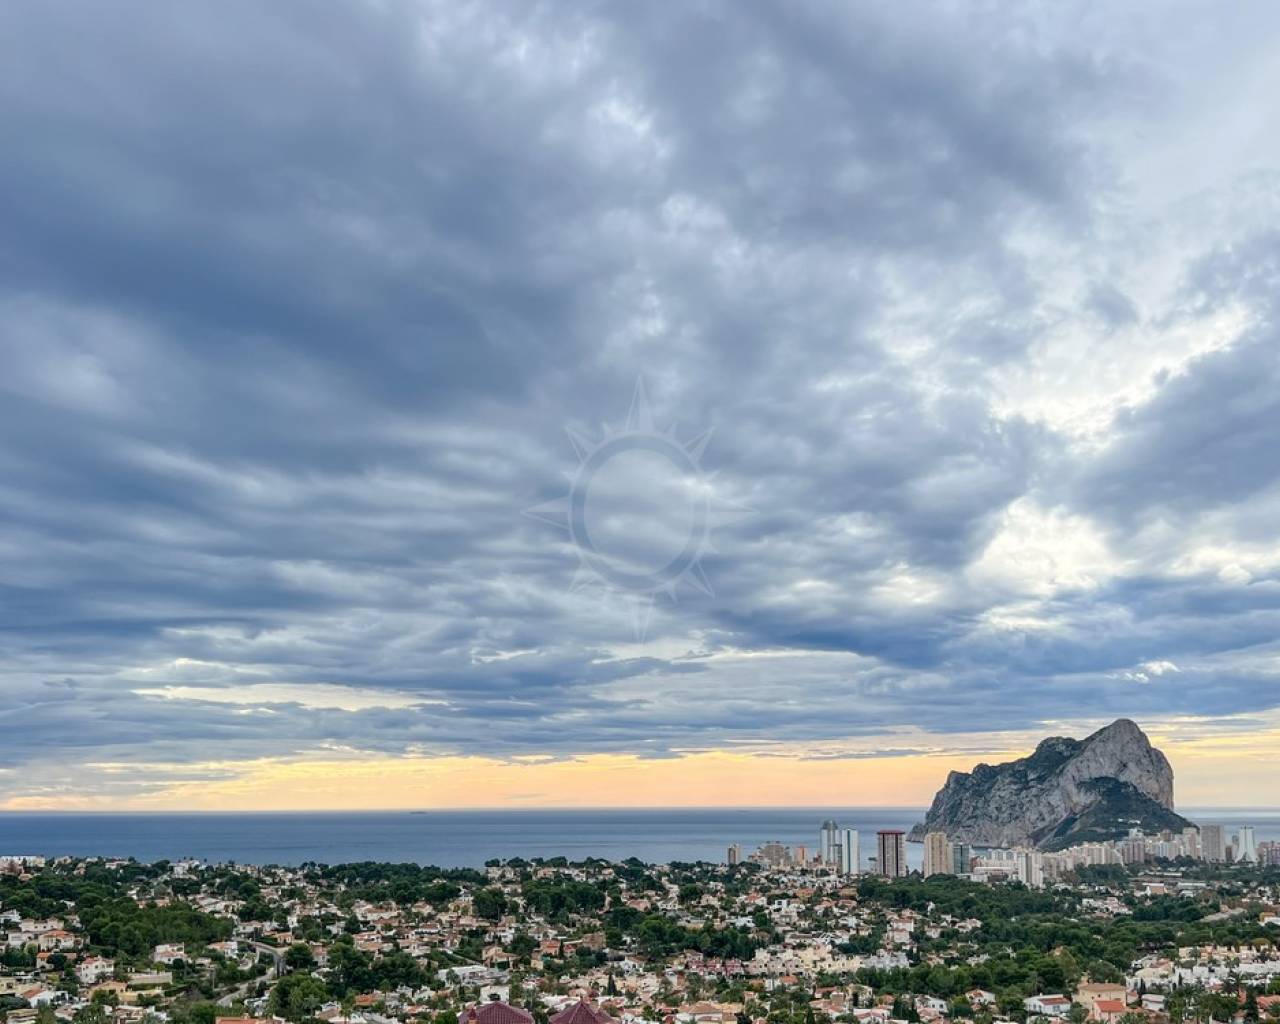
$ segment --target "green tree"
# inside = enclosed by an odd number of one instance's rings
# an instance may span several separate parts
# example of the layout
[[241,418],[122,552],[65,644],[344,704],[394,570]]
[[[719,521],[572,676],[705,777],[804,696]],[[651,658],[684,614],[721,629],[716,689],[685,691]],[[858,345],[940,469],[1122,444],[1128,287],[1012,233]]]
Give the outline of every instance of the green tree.
[[348,991],[361,992],[374,988],[374,977],[371,959],[367,953],[357,949],[349,942],[339,941],[330,948],[328,955],[328,970],[332,985],[338,995],[345,995]]
[[1087,974],[1092,981],[1099,983],[1118,984],[1124,982],[1124,973],[1114,964],[1105,960],[1098,959],[1090,962],[1087,969]]
[[102,1003],[97,1001],[92,1001],[74,1012],[73,1024],[106,1024],[107,1016]]
[[538,947],[537,941],[526,932],[520,931],[514,935],[508,951],[520,958],[527,961]]
[[215,1003],[202,1001],[188,1004],[178,1004],[169,1009],[169,1017],[171,1024],[213,1024],[218,1016],[227,1014],[226,1010]]
[[295,943],[287,950],[284,958],[286,966],[293,970],[304,970],[309,971],[315,968],[316,961],[309,947],[301,943]]
[[330,994],[325,983],[311,975],[299,973],[285,976],[273,988],[268,1004],[271,1013],[299,1023],[312,1020],[319,1009],[328,999]]
[[497,921],[507,912],[507,900],[501,891],[495,888],[485,888],[476,892],[473,898],[475,912],[480,917],[490,921]]

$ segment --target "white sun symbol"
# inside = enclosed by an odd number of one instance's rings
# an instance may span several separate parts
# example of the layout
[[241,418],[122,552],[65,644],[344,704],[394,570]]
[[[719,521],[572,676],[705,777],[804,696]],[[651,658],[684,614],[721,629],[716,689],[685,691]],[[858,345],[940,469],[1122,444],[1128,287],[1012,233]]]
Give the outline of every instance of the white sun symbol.
[[[674,602],[682,584],[711,597],[715,595],[701,563],[705,555],[715,552],[710,538],[716,514],[729,509],[749,511],[742,505],[717,497],[713,474],[704,473],[700,461],[713,432],[709,428],[686,442],[679,441],[674,425],[662,432],[655,429],[643,380],[638,378],[626,423],[619,431],[606,428],[603,438],[595,443],[569,428],[567,432],[579,461],[566,495],[525,510],[526,515],[566,531],[577,552],[580,564],[569,590],[576,591],[593,584],[603,584],[629,597],[636,640],[644,640],[656,595],[665,594]],[[607,491],[619,469],[638,457],[662,465],[666,475],[679,482],[678,496],[672,504],[681,505],[681,528],[675,541],[668,530],[656,558],[651,548],[641,565],[614,528],[612,543],[593,536],[592,526],[610,518],[602,510],[610,509],[606,498],[593,498],[593,486]],[[633,497],[629,520],[643,533],[646,524],[637,507],[643,503]]]

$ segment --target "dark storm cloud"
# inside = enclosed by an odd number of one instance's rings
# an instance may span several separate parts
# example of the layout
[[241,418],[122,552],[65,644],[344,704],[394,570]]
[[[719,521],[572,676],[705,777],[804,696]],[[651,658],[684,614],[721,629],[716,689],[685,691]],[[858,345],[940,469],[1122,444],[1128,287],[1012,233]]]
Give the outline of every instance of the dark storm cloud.
[[[1104,453],[1085,467],[1078,497],[1085,505],[1120,516],[1194,516],[1211,508],[1240,506],[1272,491],[1280,480],[1280,456],[1275,443],[1280,437],[1280,330],[1269,321],[1227,349],[1202,356],[1182,374],[1165,382],[1154,400],[1117,417],[1114,436]],[[1261,537],[1275,538],[1275,520],[1261,524]],[[1257,509],[1243,508],[1239,514],[1247,516]]]
[[[1254,714],[1280,705],[1275,676],[1251,656],[1276,636],[1275,575],[1262,550],[1275,537],[1277,348],[1269,315],[1278,247],[1226,181],[1211,219],[1181,207],[1178,297],[1144,295],[1114,270],[1141,253],[1142,216],[1121,223],[1127,118],[1147,119],[1170,66],[1140,24],[1067,26],[1002,9],[903,11],[817,3],[583,7],[292,2],[268,5],[7,3],[0,15],[11,56],[0,69],[0,265],[0,600],[3,610],[0,764],[235,760],[327,748],[454,753],[480,732],[497,755],[633,750],[649,756],[758,740],[811,743],[916,726],[936,733],[1012,729],[1079,715]],[[704,460],[721,499],[752,511],[720,529],[704,564],[715,592],[658,601],[647,647],[634,644],[626,602],[598,589],[571,589],[578,554],[562,533],[519,512],[563,494],[576,455],[562,428],[594,440],[623,419],[637,374],[647,378],[656,423],[686,439],[715,426]],[[1049,416],[1060,362],[1086,341],[1103,345],[1088,371],[1146,351],[1147,388],[1102,402],[1104,426],[1086,437],[1070,416]],[[1038,568],[1040,552],[1001,546],[1025,504],[1043,516],[1076,515],[1109,549],[1080,568]],[[679,533],[678,508],[649,522],[601,518],[637,558]],[[361,706],[325,705],[326,686],[365,691]],[[1165,659],[1177,673],[1145,678],[1140,665]],[[255,686],[306,687],[306,700]]]

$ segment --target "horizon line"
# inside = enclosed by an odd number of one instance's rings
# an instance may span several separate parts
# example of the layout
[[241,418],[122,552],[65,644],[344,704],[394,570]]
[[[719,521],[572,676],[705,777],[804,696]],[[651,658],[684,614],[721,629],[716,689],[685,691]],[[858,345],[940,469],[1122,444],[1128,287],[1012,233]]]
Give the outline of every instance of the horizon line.
[[[799,804],[777,805],[757,805],[543,805],[478,805],[462,807],[317,808],[198,809],[194,810],[111,808],[0,808],[0,817],[28,814],[55,815],[153,815],[212,816],[228,815],[319,814],[347,814],[351,815],[509,812],[520,813],[557,812],[631,812],[658,811],[666,812],[731,811],[876,811],[928,812],[928,805],[826,804]],[[1280,814],[1280,806],[1202,805],[1184,808],[1181,813],[1253,813]]]

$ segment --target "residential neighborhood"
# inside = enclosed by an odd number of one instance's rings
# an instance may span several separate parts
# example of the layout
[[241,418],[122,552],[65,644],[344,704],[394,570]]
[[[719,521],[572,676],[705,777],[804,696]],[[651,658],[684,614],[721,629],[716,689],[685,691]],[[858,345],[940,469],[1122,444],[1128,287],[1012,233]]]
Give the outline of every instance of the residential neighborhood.
[[813,864],[667,864],[547,861],[492,862],[483,870],[376,864],[287,867],[8,857],[0,874],[0,1006],[7,1024],[628,1024],[914,1024],[1067,1021],[1073,1024],[1181,1024],[1192,1021],[1251,1024],[1280,1018],[1280,872],[1189,862],[1081,867],[1042,889],[947,876],[888,878],[844,874]]

